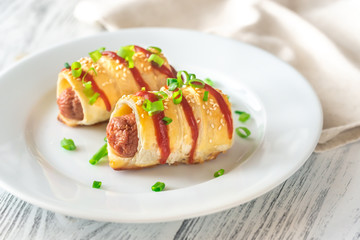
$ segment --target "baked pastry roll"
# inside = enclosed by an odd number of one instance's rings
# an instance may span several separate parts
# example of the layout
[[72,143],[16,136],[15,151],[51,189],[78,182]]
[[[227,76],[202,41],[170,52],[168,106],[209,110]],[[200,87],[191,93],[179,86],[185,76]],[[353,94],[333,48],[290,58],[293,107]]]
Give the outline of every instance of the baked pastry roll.
[[[233,143],[233,122],[231,112],[231,105],[226,95],[206,84],[201,89],[188,86],[172,91],[162,88],[160,92],[141,91],[135,94],[123,96],[117,103],[107,127],[108,151],[109,164],[115,170],[142,168],[162,164],[173,164],[182,163],[189,164],[200,163],[214,158],[220,153],[229,149]],[[148,106],[149,102],[156,107],[153,113]],[[161,108],[161,101],[163,105],[163,111]],[[207,95],[206,100],[203,95]]]
[[[108,120],[115,105],[121,96],[134,93],[143,88],[147,90],[157,90],[164,86],[167,78],[174,77],[175,71],[169,64],[167,60],[158,48],[154,47],[147,50],[138,46],[129,46],[125,47],[131,54],[129,59],[125,59],[111,51],[98,52],[100,55],[96,61],[89,57],[81,58],[78,63],[82,67],[74,69],[80,72],[78,78],[74,76],[73,68],[69,67],[62,70],[58,75],[57,90],[57,102],[59,109],[58,119],[67,125],[71,126],[82,125],[89,125]],[[156,60],[160,60],[161,64],[150,60],[155,55]]]

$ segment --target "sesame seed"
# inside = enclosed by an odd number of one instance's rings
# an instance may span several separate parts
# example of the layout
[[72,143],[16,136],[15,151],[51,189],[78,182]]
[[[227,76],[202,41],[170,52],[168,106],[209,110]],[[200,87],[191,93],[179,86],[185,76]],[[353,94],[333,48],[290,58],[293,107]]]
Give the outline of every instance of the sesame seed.
[[144,114],[141,114],[141,117],[144,118]]
[[205,105],[202,105],[202,108],[205,109]]
[[214,128],[214,124],[211,124],[211,128]]
[[209,139],[209,143],[212,143],[212,139]]
[[117,59],[116,62],[118,64],[121,62]]
[[198,118],[197,123],[200,123],[200,119],[199,120]]
[[218,129],[220,131],[222,127],[221,124]]

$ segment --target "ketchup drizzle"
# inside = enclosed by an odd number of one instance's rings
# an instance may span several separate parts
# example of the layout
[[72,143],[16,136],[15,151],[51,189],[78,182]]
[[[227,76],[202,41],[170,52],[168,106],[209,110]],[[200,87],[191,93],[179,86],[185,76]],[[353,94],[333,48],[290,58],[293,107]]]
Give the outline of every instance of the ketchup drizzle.
[[181,105],[184,111],[185,115],[186,118],[190,128],[191,129],[192,139],[193,140],[191,149],[189,155],[189,163],[192,164],[193,162],[193,158],[195,151],[197,143],[197,141],[199,133],[198,125],[191,107],[185,97],[183,96],[181,103]]
[[231,112],[229,108],[221,94],[216,90],[214,88],[207,84],[205,84],[204,89],[206,90],[215,98],[219,105],[219,107],[224,116],[225,120],[227,124],[228,133],[229,139],[231,139],[233,134],[233,124],[232,119]]
[[[156,139],[160,150],[160,164],[165,164],[170,154],[170,148],[169,141],[168,130],[167,126],[162,119],[165,117],[164,111],[162,111],[152,116],[153,123],[154,123]],[[137,96],[141,96],[148,100],[152,102],[158,101],[158,99],[156,95],[152,93],[145,91],[141,91],[134,94]]]
[[[164,65],[161,66],[161,67],[157,65],[158,64],[151,62],[153,68],[154,68],[163,74],[168,76],[170,78],[175,78],[176,76],[177,75],[173,73],[175,72],[169,69]],[[135,45],[134,46],[134,50],[137,52],[143,52],[148,59],[150,57],[152,53],[149,51],[139,46]]]
[[[139,86],[140,88],[145,87],[145,89],[150,89],[148,85],[143,79],[141,75],[136,67],[132,67],[134,68],[129,68],[135,80]],[[117,55],[115,52],[111,51],[104,51],[103,53],[102,51],[102,55],[108,56],[114,59],[115,60],[119,60],[120,63],[125,65],[128,66],[127,61],[123,58]]]
[[[106,107],[106,110],[110,112],[111,110],[111,105],[109,101],[107,96],[104,91],[101,90],[96,83],[93,78],[88,72],[86,75],[86,72],[82,71],[80,76],[79,77],[80,79],[84,79],[85,82],[89,82],[90,81],[92,85],[93,90],[101,95],[98,96],[101,97],[103,100]],[[63,71],[65,70],[68,68],[65,68],[61,70]],[[71,71],[71,68],[68,69],[69,70]]]

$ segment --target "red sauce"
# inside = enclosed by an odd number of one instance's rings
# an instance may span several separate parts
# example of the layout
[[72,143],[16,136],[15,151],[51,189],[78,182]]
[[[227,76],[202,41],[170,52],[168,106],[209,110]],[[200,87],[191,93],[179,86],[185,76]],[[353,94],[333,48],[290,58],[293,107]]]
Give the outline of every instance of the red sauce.
[[[111,105],[104,91],[101,90],[98,86],[94,80],[92,76],[88,71],[87,75],[86,72],[82,71],[81,75],[79,77],[80,79],[84,79],[85,82],[89,82],[89,80],[92,84],[92,89],[96,92],[100,94],[99,97],[102,98],[106,107],[106,110],[110,112],[111,110]],[[63,71],[65,70],[68,68],[65,68],[61,70]],[[68,69],[69,70],[71,71],[71,68]],[[84,76],[85,74],[85,77]]]
[[197,143],[197,141],[199,133],[197,122],[195,118],[194,114],[191,107],[185,97],[183,96],[181,103],[181,105],[184,111],[185,115],[186,118],[190,128],[191,129],[192,139],[193,140],[191,149],[189,155],[189,162],[190,164],[193,163],[193,158],[195,151]]
[[219,105],[219,107],[224,116],[225,120],[227,124],[229,140],[230,139],[232,138],[233,130],[233,125],[231,112],[228,105],[226,103],[224,99],[220,93],[209,85],[207,84],[206,83],[204,89],[206,90],[215,98]]
[[[129,68],[135,80],[140,88],[145,87],[145,89],[150,89],[150,88],[146,82],[143,79],[141,75],[136,67],[132,67],[134,68]],[[102,55],[108,56],[114,59],[115,60],[119,60],[120,63],[127,66],[127,61],[123,58],[119,56],[114,52],[110,51],[106,51],[102,52]]]
[[[170,149],[168,131],[167,125],[162,120],[165,116],[164,111],[162,111],[152,116],[153,123],[154,123],[156,139],[160,150],[160,164],[165,164],[170,154]],[[135,94],[137,96],[141,96],[148,100],[152,102],[158,101],[158,99],[156,95],[152,93],[145,91],[141,91]]]
[[[168,69],[165,65],[159,66],[155,63],[152,62],[152,67],[154,68],[163,74],[168,76],[170,78],[174,78],[177,76],[174,73],[173,69]],[[152,53],[149,51],[141,47],[134,45],[134,50],[137,52],[143,52],[148,59]]]

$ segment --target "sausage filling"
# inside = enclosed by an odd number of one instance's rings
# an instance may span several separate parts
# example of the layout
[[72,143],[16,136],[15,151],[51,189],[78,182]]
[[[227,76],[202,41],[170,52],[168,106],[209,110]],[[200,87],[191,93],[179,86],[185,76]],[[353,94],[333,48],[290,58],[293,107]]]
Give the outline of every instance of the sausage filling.
[[137,127],[134,112],[129,114],[112,118],[109,123],[106,130],[107,134],[107,138],[108,142],[113,149],[117,152],[119,156],[125,158],[132,157],[136,154],[138,145],[138,140]]
[[71,88],[66,88],[60,95],[57,100],[57,102],[61,115],[69,119],[78,120],[82,120],[84,117],[82,106],[79,98],[75,93],[75,91]]

